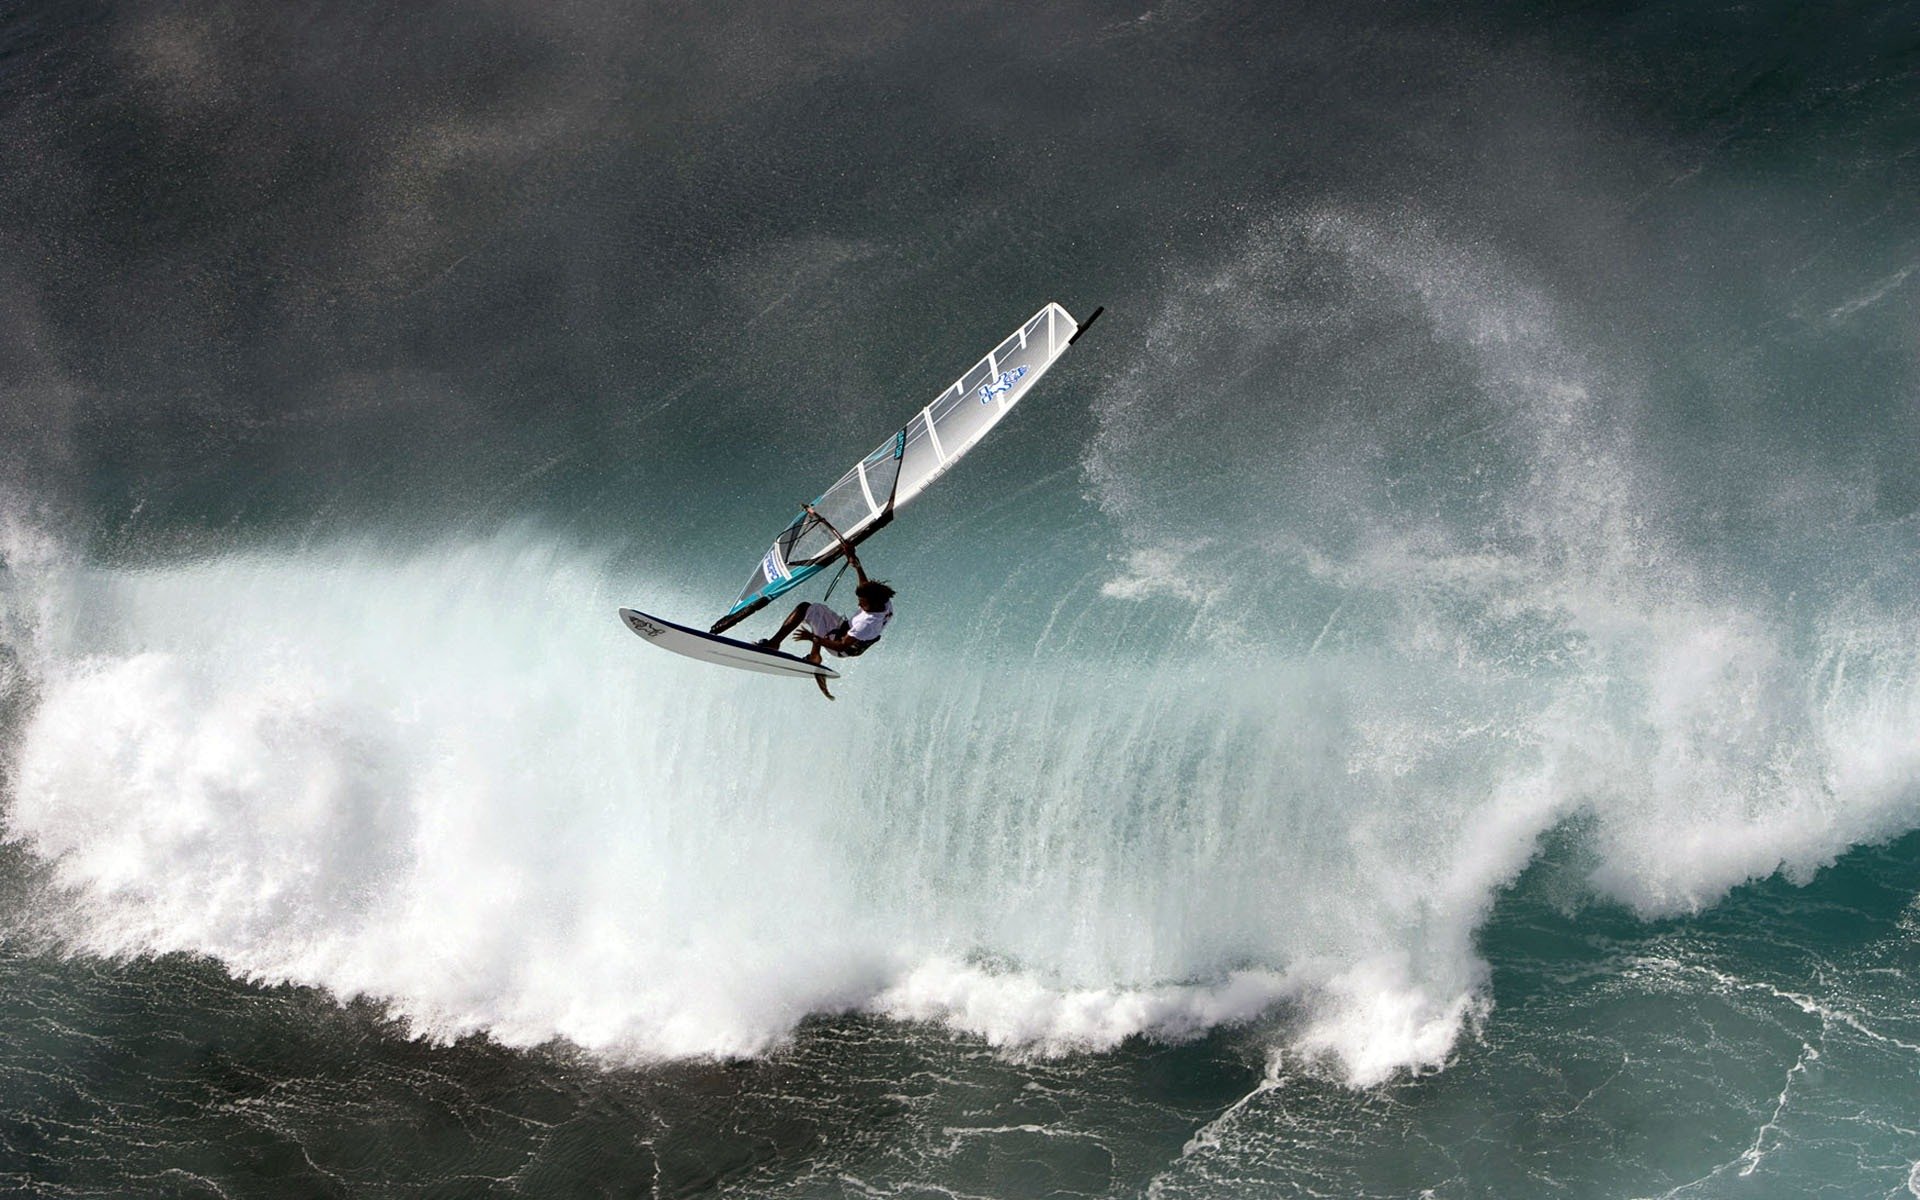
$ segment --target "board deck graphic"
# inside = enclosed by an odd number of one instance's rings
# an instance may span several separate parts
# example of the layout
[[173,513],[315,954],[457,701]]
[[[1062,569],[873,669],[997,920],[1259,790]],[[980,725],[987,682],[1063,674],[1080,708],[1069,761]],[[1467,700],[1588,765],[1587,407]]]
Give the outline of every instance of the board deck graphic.
[[794,655],[690,628],[629,608],[620,608],[619,615],[628,628],[649,643],[690,658],[751,671],[802,678],[818,676],[829,679],[839,678],[837,672],[823,665],[812,664]]

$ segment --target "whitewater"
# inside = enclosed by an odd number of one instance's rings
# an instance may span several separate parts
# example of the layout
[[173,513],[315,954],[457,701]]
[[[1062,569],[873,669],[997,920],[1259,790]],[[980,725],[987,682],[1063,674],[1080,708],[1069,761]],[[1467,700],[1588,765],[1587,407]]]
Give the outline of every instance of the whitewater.
[[[73,948],[111,957],[184,951],[212,956],[242,977],[377,998],[431,1038],[483,1032],[513,1046],[561,1039],[623,1060],[764,1054],[811,1014],[856,1010],[947,1024],[1014,1052],[1054,1054],[1267,1019],[1273,1051],[1327,1063],[1355,1086],[1442,1064],[1488,1004],[1476,927],[1555,827],[1578,821],[1596,889],[1649,916],[1701,910],[1739,883],[1780,872],[1801,880],[1848,848],[1920,825],[1920,641],[1910,608],[1843,588],[1817,608],[1721,587],[1661,525],[1657,481],[1635,457],[1631,386],[1585,369],[1544,300],[1431,239],[1393,237],[1332,214],[1269,224],[1241,260],[1178,295],[1121,357],[1083,467],[1121,547],[1070,582],[1022,577],[979,596],[917,580],[913,630],[859,670],[855,702],[817,711],[792,689],[637,652],[610,612],[636,595],[686,614],[714,604],[678,577],[620,570],[615,552],[525,523],[413,545],[341,540],[119,569],[98,564],[15,515],[6,543],[9,688],[32,695],[16,744],[7,835],[47,861],[64,900],[45,916]],[[1451,507],[1409,520],[1374,463],[1406,448],[1354,437],[1337,409],[1312,426],[1222,411],[1207,375],[1261,347],[1301,354],[1330,320],[1397,307],[1472,384],[1474,411],[1420,415],[1415,443],[1474,449],[1472,475],[1412,482]],[[1346,296],[1304,310],[1271,297],[1305,259]],[[1008,613],[1020,593],[1050,595],[1043,628]],[[1213,457],[1218,489],[1192,484],[1185,458]]]
[[[1078,3],[1028,10],[797,5],[750,13],[503,1],[450,10],[50,7],[0,16],[0,856],[0,1188],[43,1194],[299,1194],[1709,1196],[1914,1195],[1920,1098],[1920,430],[1911,3],[1826,19],[1799,6],[1612,8]],[[1047,299],[1105,315],[988,439],[861,550],[899,595],[885,646],[848,666],[837,696],[658,654],[620,625],[621,605],[704,628],[738,592],[779,519]]]

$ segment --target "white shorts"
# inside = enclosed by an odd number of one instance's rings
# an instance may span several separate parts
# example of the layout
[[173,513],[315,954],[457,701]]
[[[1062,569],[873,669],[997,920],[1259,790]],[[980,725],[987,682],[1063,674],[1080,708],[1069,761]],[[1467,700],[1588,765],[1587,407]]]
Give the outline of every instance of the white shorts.
[[817,635],[824,637],[833,636],[841,632],[847,624],[847,619],[824,603],[813,602],[808,604],[803,620],[806,626]]

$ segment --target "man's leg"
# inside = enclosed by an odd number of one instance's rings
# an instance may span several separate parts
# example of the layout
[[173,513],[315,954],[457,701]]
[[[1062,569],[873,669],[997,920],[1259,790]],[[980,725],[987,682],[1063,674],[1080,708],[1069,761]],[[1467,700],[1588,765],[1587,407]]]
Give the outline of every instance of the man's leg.
[[770,649],[777,649],[803,621],[809,606],[807,602],[801,602],[791,612],[775,635],[760,641],[756,645]]
[[[823,662],[823,648],[817,638],[813,640],[810,652],[805,657],[805,661],[815,664]],[[815,681],[822,695],[827,699],[831,701],[835,699],[829,690],[824,676],[815,675]],[[803,614],[808,605],[803,604],[800,610]]]

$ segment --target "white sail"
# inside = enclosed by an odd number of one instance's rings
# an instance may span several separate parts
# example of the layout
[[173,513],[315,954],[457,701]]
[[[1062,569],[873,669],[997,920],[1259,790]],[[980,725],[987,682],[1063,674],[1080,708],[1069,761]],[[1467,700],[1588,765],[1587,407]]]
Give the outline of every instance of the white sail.
[[827,523],[855,542],[887,520],[975,446],[1033,387],[1083,329],[1059,304],[1050,302],[812,502],[823,523],[800,512],[774,541],[728,614],[714,628],[718,632],[807,578],[839,556],[838,542]]

